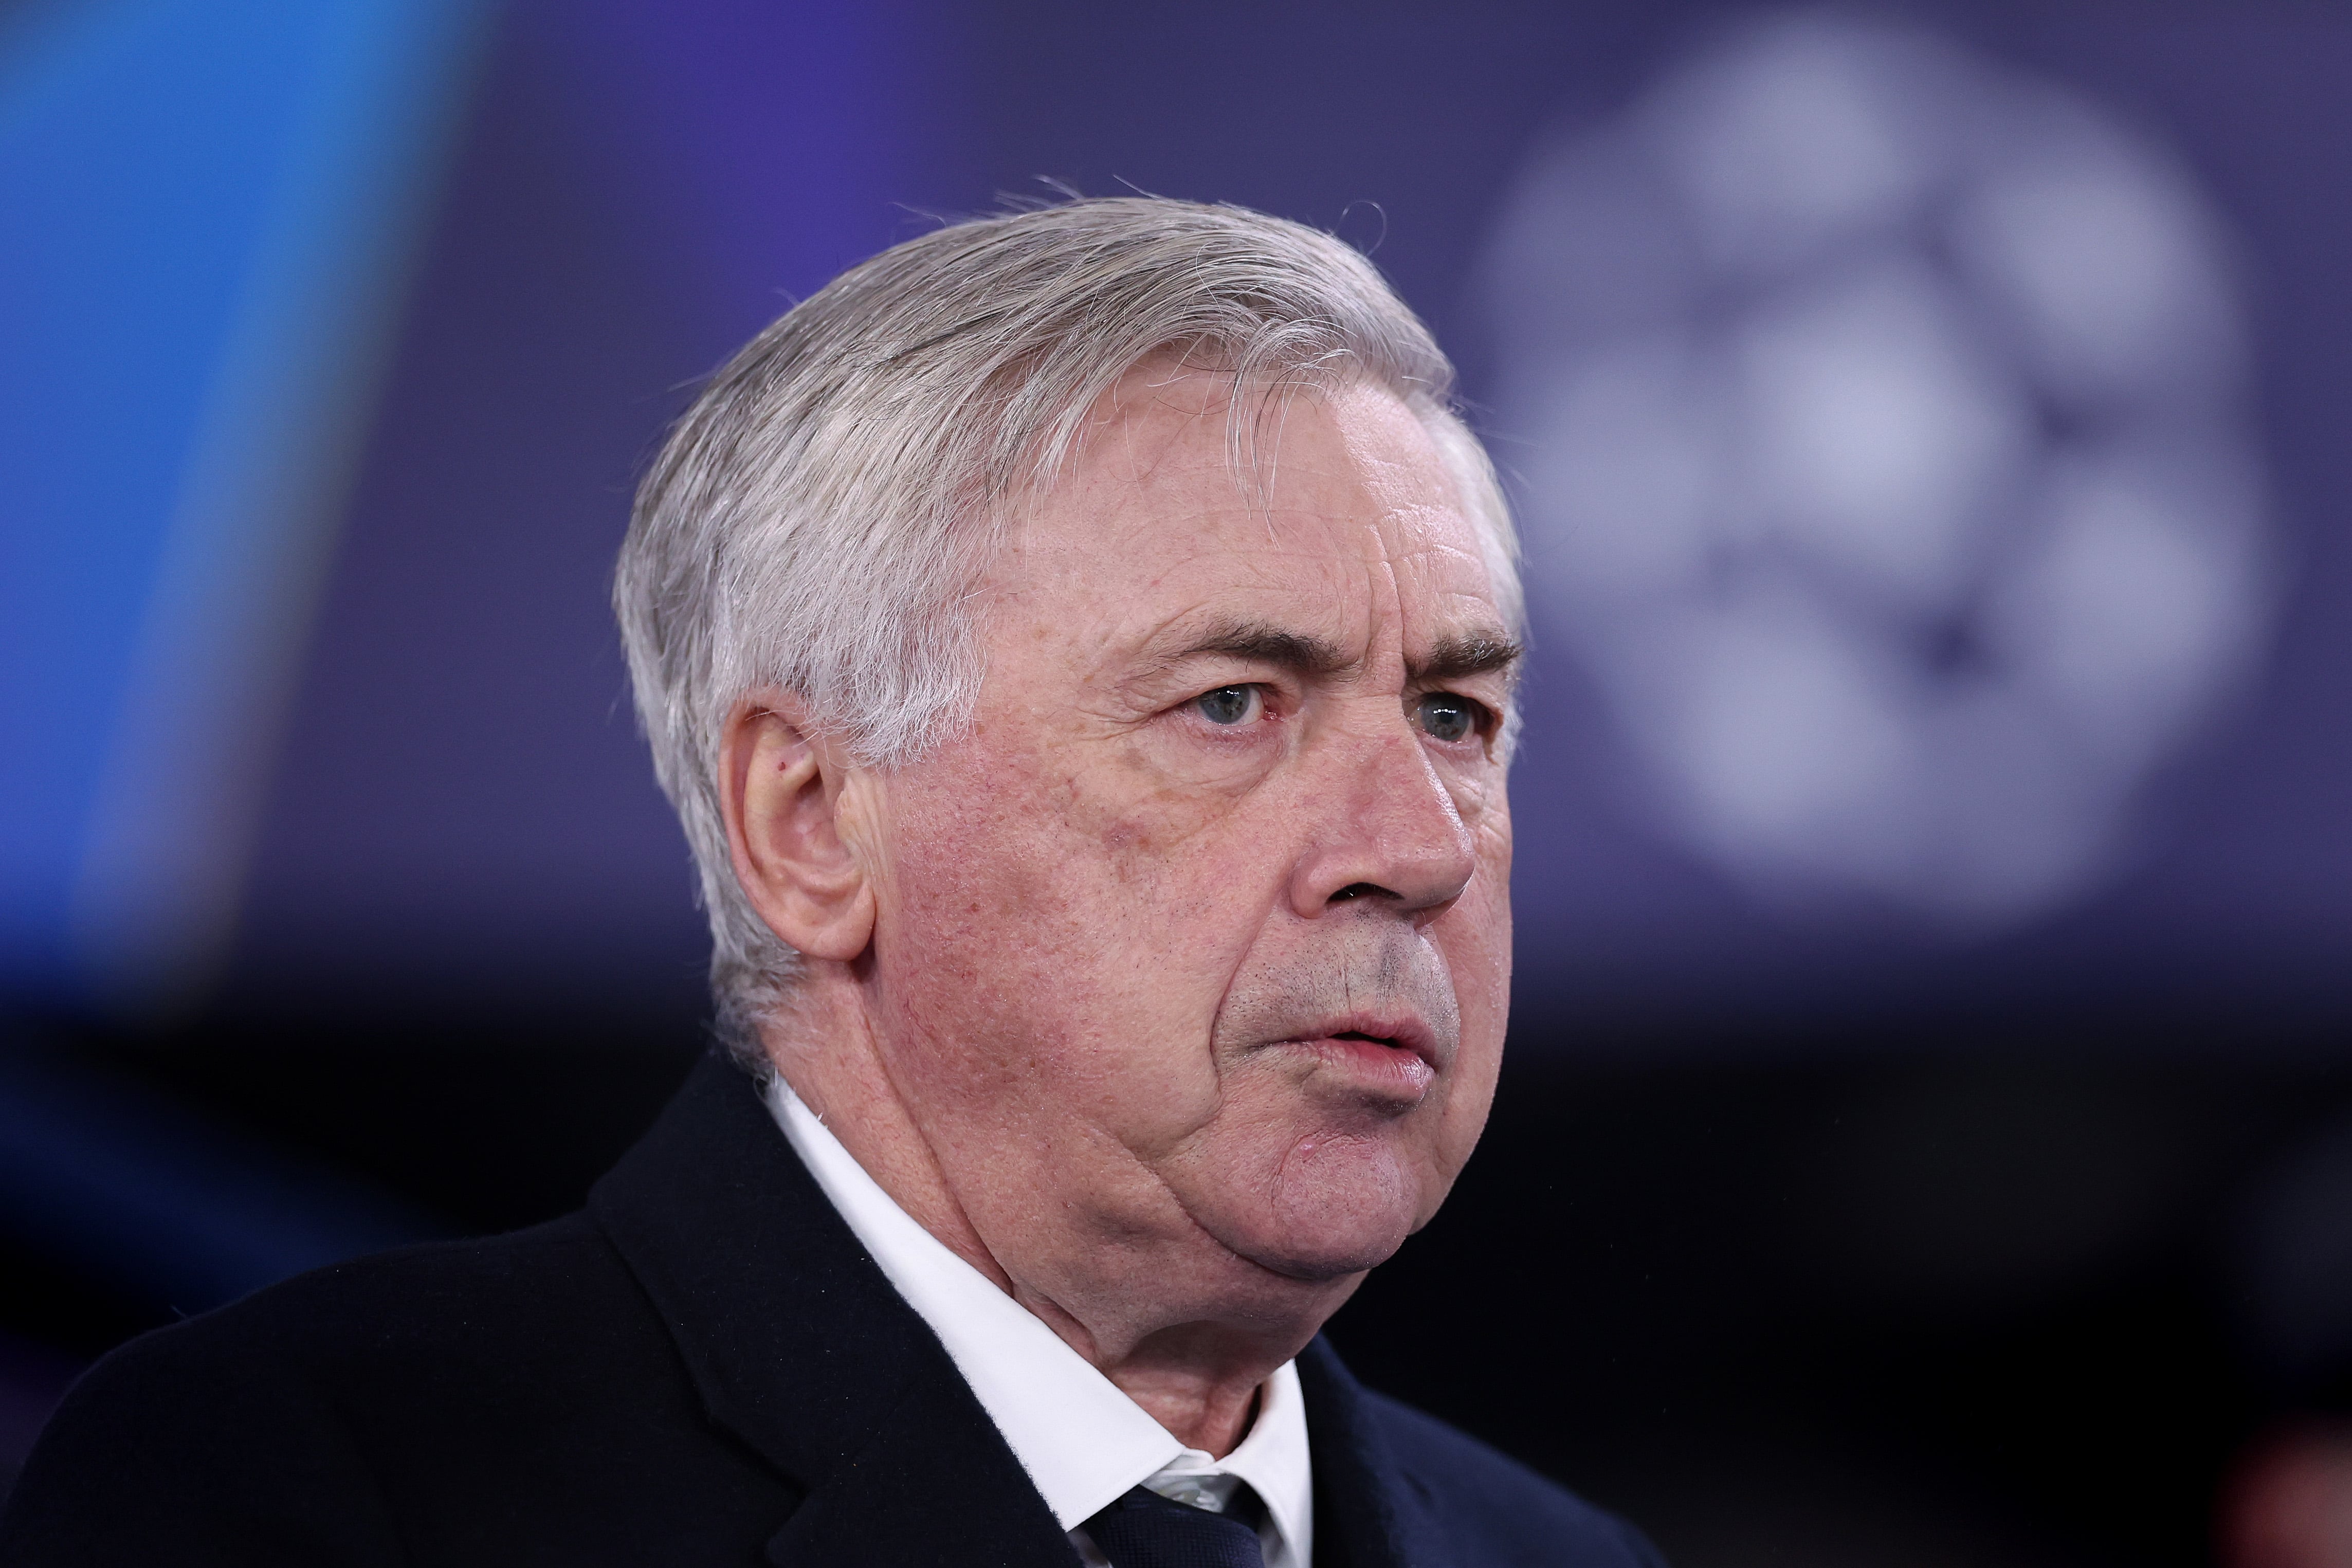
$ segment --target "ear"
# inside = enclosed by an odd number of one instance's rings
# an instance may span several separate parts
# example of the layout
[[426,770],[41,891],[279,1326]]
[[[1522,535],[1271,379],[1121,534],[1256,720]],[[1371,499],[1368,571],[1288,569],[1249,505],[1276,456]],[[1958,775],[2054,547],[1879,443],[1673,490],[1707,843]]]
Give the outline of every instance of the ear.
[[737,879],[755,909],[779,938],[810,958],[847,962],[863,954],[874,933],[876,900],[867,837],[872,826],[860,775],[839,747],[810,723],[805,705],[788,693],[770,688],[749,695],[735,706],[723,733],[719,760],[720,802]]

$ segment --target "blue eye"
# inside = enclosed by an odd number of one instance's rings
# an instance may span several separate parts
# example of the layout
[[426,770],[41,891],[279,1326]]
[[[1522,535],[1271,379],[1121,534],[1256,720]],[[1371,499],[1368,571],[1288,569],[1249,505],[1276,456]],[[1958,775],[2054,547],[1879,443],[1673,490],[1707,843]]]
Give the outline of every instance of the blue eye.
[[1482,710],[1478,704],[1449,693],[1430,693],[1420,698],[1416,705],[1416,720],[1426,733],[1442,742],[1456,742],[1465,738],[1477,728]]
[[1255,717],[1263,702],[1258,688],[1250,684],[1216,689],[1202,695],[1195,700],[1196,709],[1211,722],[1222,726],[1231,726],[1243,723]]

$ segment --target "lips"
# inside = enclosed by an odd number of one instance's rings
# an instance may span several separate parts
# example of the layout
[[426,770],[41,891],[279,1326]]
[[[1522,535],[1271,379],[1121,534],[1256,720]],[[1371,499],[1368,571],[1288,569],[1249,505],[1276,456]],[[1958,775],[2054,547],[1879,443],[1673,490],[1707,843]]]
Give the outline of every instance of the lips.
[[1417,1057],[1433,1069],[1442,1066],[1434,1033],[1418,1018],[1409,1015],[1383,1015],[1354,1013],[1319,1019],[1292,1037],[1300,1041],[1352,1041],[1373,1044]]
[[1355,1014],[1319,1019],[1281,1043],[1313,1055],[1367,1090],[1385,1096],[1418,1100],[1442,1068],[1441,1053],[1434,1033],[1416,1017]]

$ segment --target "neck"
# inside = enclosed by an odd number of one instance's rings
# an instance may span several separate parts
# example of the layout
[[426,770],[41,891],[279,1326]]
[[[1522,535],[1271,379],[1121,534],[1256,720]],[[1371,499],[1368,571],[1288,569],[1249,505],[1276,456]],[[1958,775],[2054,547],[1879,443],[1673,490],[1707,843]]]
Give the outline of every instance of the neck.
[[[1240,1276],[1250,1298],[1228,1311],[1194,1291],[1169,1300],[1167,1283],[1203,1273],[1198,1266],[1169,1268],[1163,1247],[1139,1245],[1131,1235],[1039,1236],[1029,1226],[988,1226],[974,1216],[988,1205],[964,1200],[971,1183],[993,1173],[984,1169],[969,1178],[940,1152],[952,1142],[928,1137],[889,1070],[889,1057],[858,981],[842,965],[813,963],[787,1003],[764,1023],[761,1041],[770,1061],[864,1169],[911,1218],[1040,1320],[1181,1442],[1222,1458],[1245,1436],[1264,1381],[1303,1347],[1362,1277],[1311,1283],[1282,1279],[1229,1253],[1210,1260],[1209,1275]],[[1219,1247],[1192,1225],[1181,1244],[1188,1251]],[[1025,1213],[1068,1208],[1049,1203],[1020,1205]]]

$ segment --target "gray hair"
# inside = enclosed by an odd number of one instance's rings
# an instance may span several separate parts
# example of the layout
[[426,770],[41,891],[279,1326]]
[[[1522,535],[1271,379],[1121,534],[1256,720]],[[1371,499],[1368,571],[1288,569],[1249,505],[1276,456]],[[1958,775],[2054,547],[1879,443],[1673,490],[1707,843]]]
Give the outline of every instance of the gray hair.
[[865,764],[885,767],[908,761],[968,721],[984,670],[978,629],[967,606],[1016,500],[1051,483],[1071,456],[1098,400],[1139,363],[1171,354],[1232,377],[1230,439],[1238,471],[1255,449],[1243,394],[1358,381],[1387,387],[1415,414],[1434,442],[1484,539],[1499,605],[1517,633],[1522,617],[1515,535],[1487,456],[1451,405],[1452,368],[1423,325],[1363,257],[1328,234],[1234,206],[1125,197],[1083,200],[940,227],[856,266],[772,323],[722,368],[675,428],[639,490],[613,591],[642,726],[696,860],[714,943],[710,972],[720,1036],[740,1053],[756,1053],[756,1026],[799,972],[800,957],[768,929],[736,881],[719,798],[718,752],[733,706],[762,685],[788,689]]

